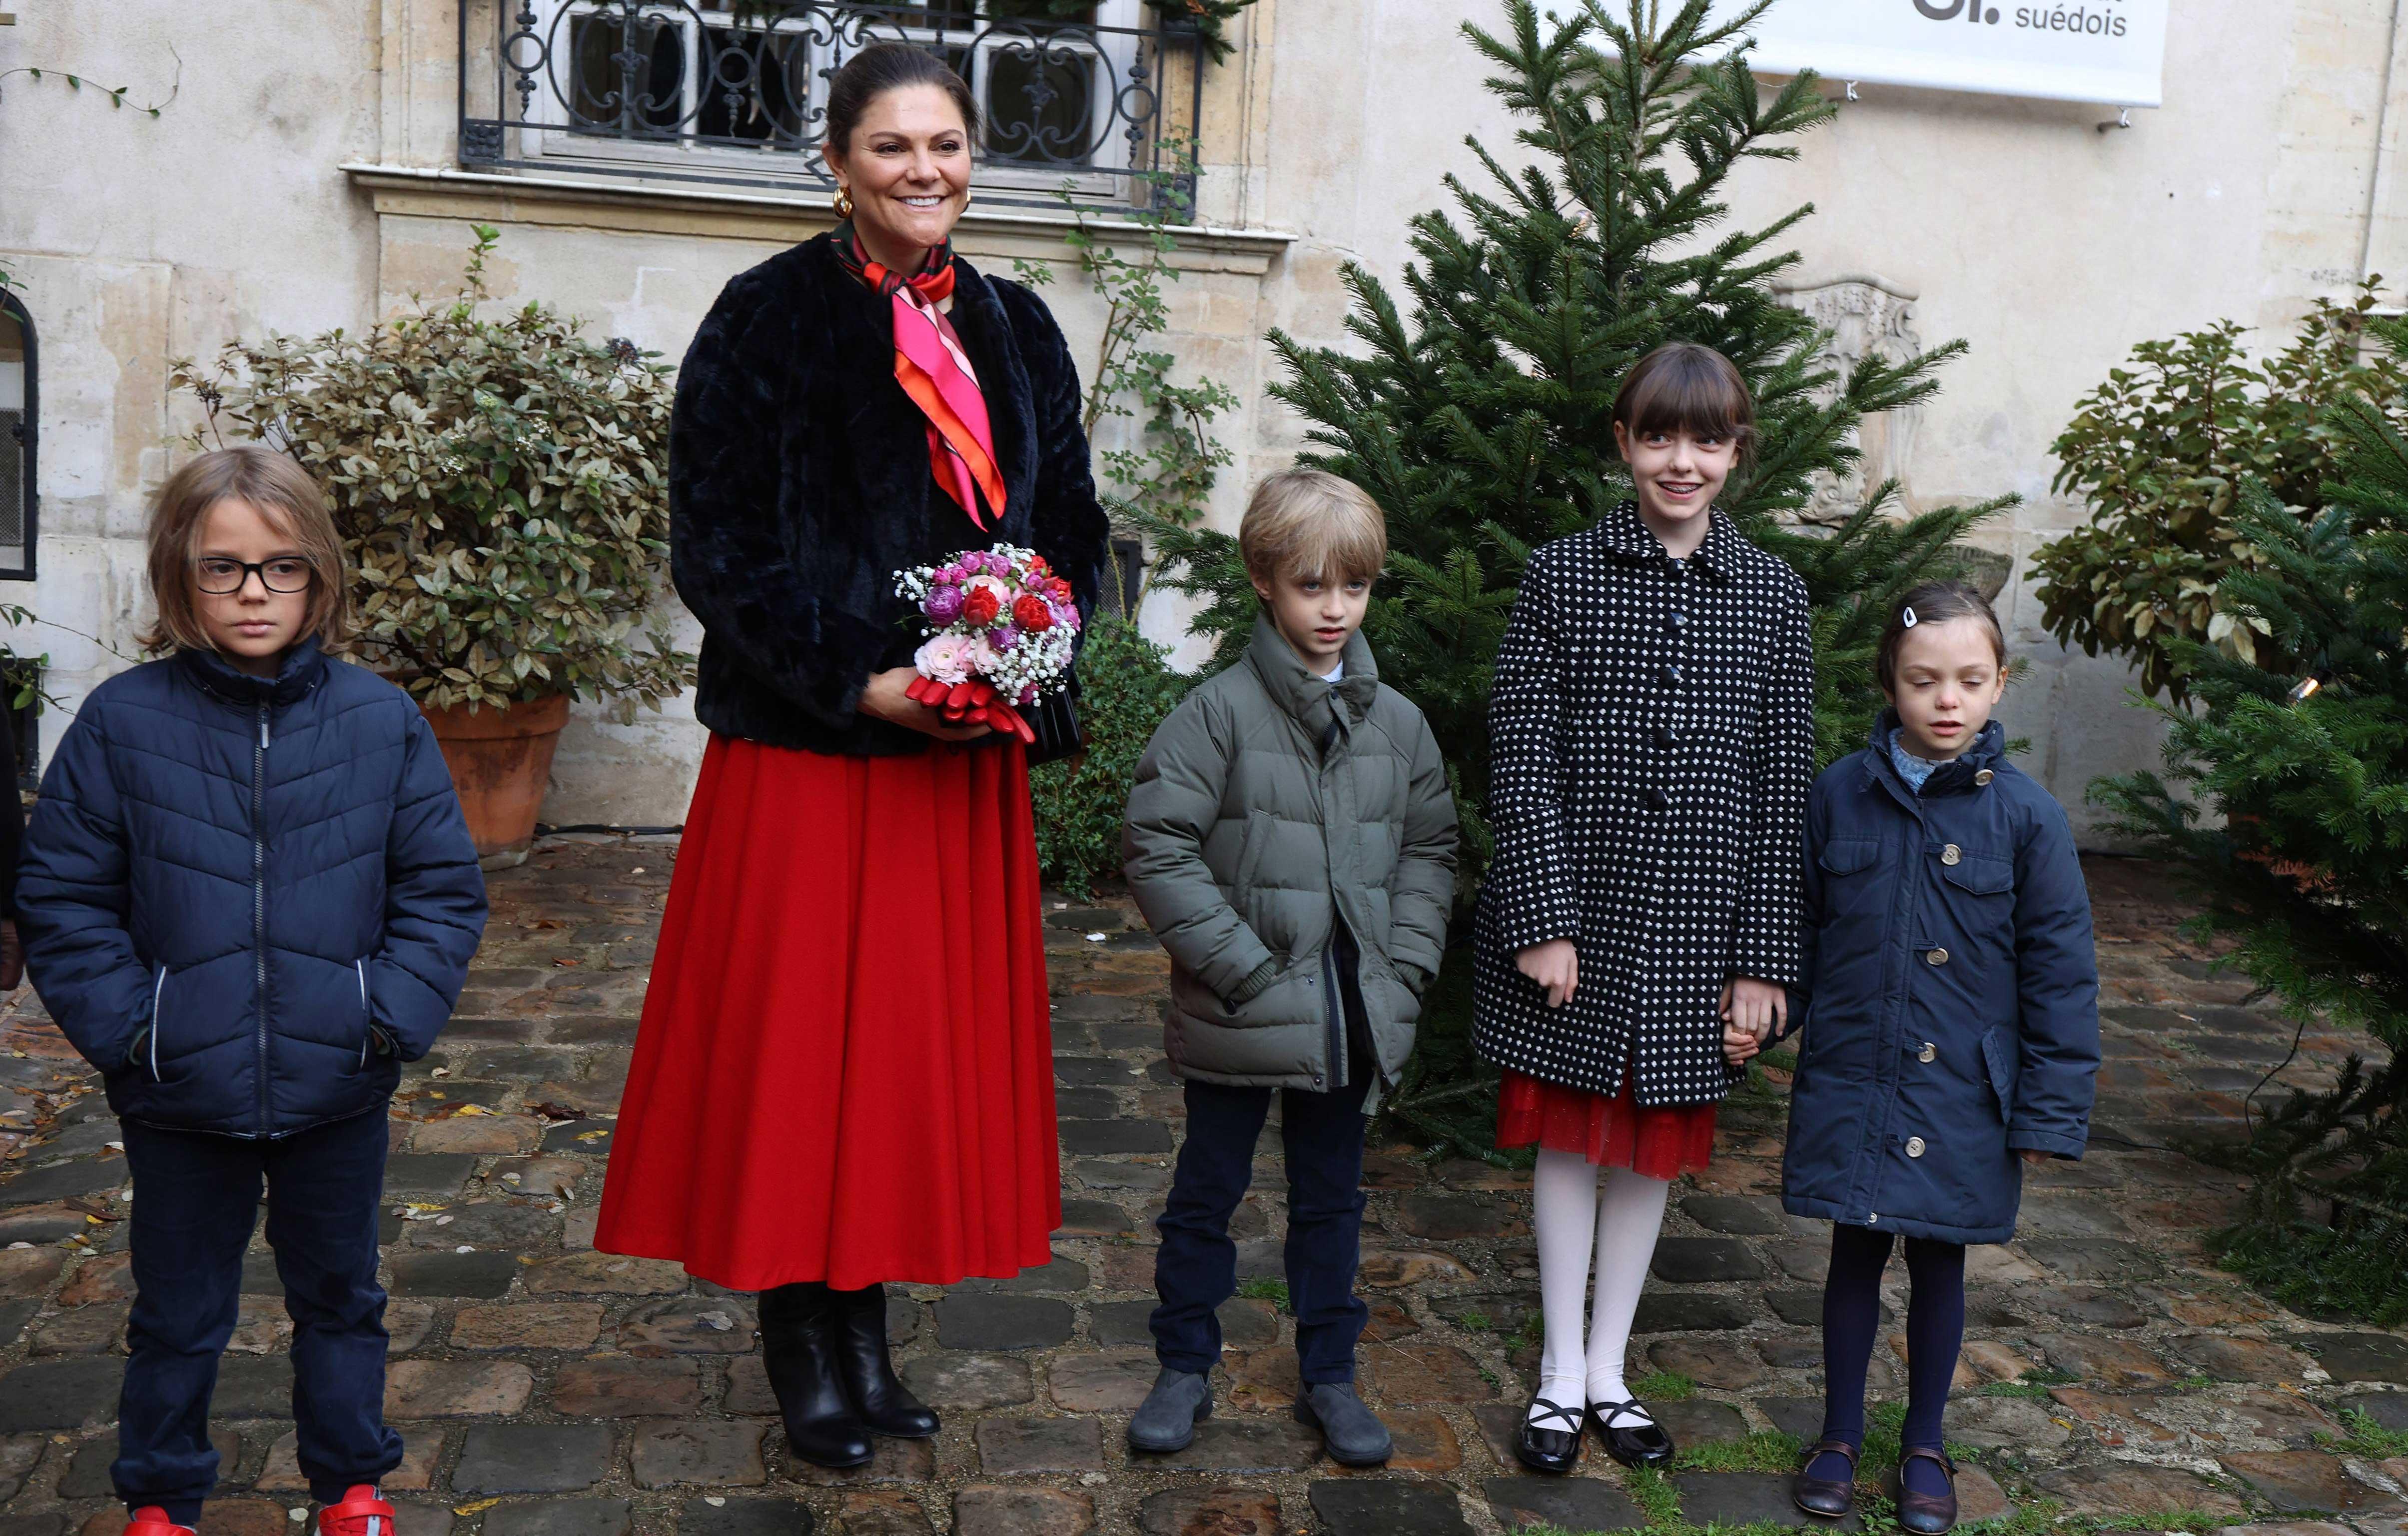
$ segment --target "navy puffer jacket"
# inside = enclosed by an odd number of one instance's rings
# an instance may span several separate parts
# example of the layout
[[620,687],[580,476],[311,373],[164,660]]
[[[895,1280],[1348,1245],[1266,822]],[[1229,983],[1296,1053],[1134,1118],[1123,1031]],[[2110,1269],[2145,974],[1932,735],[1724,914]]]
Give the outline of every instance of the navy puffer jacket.
[[1952,1242],[2005,1242],[2015,1228],[2024,1148],[2076,1159],[2084,1153],[2100,1055],[2096,959],[2087,892],[2065,812],[2045,790],[2005,760],[2002,728],[1994,721],[1967,754],[1936,768],[1918,795],[1898,772],[1886,746],[1897,719],[1885,713],[1870,748],[1836,763],[1815,782],[1808,804],[1806,876],[1808,1015],[1793,1094],[1784,1172],[1784,1207],[1793,1213]]
[[112,1109],[147,1124],[268,1139],[381,1107],[397,1084],[399,1062],[425,1055],[453,1007],[487,916],[483,883],[446,767],[422,712],[397,687],[303,643],[271,680],[238,673],[211,653],[187,651],[114,677],[92,692],[48,767],[24,840],[17,913],[32,978],[51,1015],[79,1052],[104,1073]]

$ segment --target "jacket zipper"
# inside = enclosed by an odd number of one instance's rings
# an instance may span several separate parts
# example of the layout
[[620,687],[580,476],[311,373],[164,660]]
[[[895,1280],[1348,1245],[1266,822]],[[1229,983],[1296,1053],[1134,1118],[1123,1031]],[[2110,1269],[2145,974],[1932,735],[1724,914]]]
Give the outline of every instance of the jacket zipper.
[[354,966],[358,974],[363,1025],[363,1039],[360,1055],[360,1066],[363,1070],[367,1061],[372,1036],[372,1024],[366,977],[365,971],[365,960],[357,960]]
[[258,1134],[265,1139],[268,1130],[269,1104],[268,1084],[267,966],[265,929],[265,865],[264,785],[265,755],[269,744],[269,705],[263,701],[258,710],[258,738],[254,752],[252,782],[254,947],[257,1016]]

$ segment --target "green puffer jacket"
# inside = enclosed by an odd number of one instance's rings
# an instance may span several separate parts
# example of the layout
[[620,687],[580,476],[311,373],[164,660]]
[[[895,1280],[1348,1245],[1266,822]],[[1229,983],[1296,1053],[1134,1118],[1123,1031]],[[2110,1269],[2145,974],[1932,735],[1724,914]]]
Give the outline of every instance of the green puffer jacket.
[[1324,1090],[1353,1077],[1340,1009],[1329,1006],[1338,982],[1332,918],[1343,919],[1360,952],[1358,983],[1378,1063],[1369,1102],[1400,1069],[1412,1047],[1422,991],[1441,962],[1454,884],[1457,821],[1440,748],[1419,710],[1380,682],[1369,648],[1357,634],[1343,652],[1343,680],[1334,686],[1309,671],[1266,617],[1259,617],[1245,658],[1197,688],[1157,729],[1138,768],[1122,840],[1126,876],[1140,908],[1174,963],[1165,1050],[1179,1075],[1226,1084]]

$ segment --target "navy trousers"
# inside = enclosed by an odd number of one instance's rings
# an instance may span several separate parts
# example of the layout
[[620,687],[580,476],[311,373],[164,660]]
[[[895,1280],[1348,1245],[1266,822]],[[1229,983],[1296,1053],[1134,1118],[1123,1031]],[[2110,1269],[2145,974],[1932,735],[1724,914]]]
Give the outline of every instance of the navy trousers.
[[387,1147],[387,1116],[370,1112],[274,1141],[252,1141],[124,1123],[122,1135],[134,1184],[130,1246],[136,1297],[131,1312],[112,1483],[128,1506],[162,1505],[175,1523],[192,1525],[220,1470],[208,1433],[208,1414],[222,1354],[236,1321],[243,1259],[266,1188],[266,1229],[294,1330],[291,1350],[299,1467],[321,1502],[337,1502],[351,1485],[376,1483],[402,1460],[402,1440],[381,1421],[385,1357],[384,1293],[378,1285],[378,1215]]
[[[1370,1073],[1365,1071],[1352,1084],[1330,1092],[1282,1090],[1282,1140],[1290,1192],[1284,1261],[1302,1381],[1307,1385],[1353,1382],[1355,1346],[1369,1310],[1354,1294],[1364,1199],[1361,1175],[1366,1119],[1362,1110]],[[1218,1362],[1223,1339],[1215,1310],[1234,1294],[1236,1253],[1227,1224],[1250,1184],[1254,1147],[1268,1116],[1272,1089],[1231,1087],[1192,1081],[1185,1084],[1187,1125],[1165,1213],[1156,1224],[1160,1237],[1155,1279],[1160,1302],[1150,1317],[1160,1363],[1174,1370],[1206,1374]]]

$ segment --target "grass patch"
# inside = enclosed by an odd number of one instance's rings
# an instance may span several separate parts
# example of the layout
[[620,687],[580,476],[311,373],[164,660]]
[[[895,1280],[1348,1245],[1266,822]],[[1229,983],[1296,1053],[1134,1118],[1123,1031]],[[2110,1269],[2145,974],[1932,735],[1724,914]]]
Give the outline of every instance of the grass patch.
[[1642,1467],[1627,1470],[1623,1479],[1625,1487],[1642,1511],[1651,1528],[1684,1526],[1677,1493],[1660,1471],[1653,1468]]
[[2054,1401],[2050,1388],[2047,1385],[2028,1380],[1990,1383],[1979,1388],[1976,1395],[1990,1398],[2016,1398],[2040,1402]]
[[1674,1471],[1729,1471],[1788,1473],[1798,1471],[1803,1446],[1796,1437],[1777,1431],[1752,1432],[1739,1441],[1715,1441],[1684,1446],[1675,1459]]
[[1494,1325],[1489,1317],[1477,1308],[1467,1308],[1455,1315],[1456,1325],[1469,1332],[1484,1332],[1490,1330]]
[[1281,1312],[1290,1311],[1289,1290],[1285,1280],[1267,1277],[1255,1277],[1242,1282],[1237,1286],[1236,1295],[1241,1298],[1272,1301]]
[[2338,1414],[2348,1432],[2346,1438],[2319,1434],[2315,1439],[2326,1449],[2336,1453],[2354,1455],[2375,1460],[2408,1455],[2408,1431],[2388,1429],[2378,1424],[2361,1409],[2344,1408]]
[[1693,1379],[1675,1371],[1658,1371],[1626,1384],[1633,1396],[1641,1400],[1671,1401],[1685,1400],[1695,1395],[1697,1385]]

